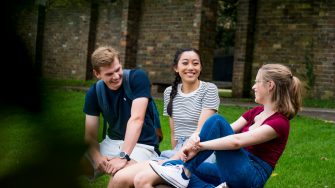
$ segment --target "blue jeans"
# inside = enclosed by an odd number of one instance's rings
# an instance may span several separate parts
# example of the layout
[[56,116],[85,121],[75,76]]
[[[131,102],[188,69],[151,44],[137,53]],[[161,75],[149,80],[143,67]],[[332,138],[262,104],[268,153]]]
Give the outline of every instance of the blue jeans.
[[[219,150],[215,151],[216,159],[217,162],[213,164],[204,162],[206,158],[212,154],[213,150],[207,150],[199,152],[194,158],[184,164],[185,167],[192,172],[191,178],[188,187],[193,188],[201,187],[202,188],[208,187],[212,188],[225,181],[229,187],[232,188],[236,187],[241,188],[246,187],[250,188],[263,187],[270,176],[273,169],[268,163],[250,153],[244,149],[239,149],[237,150]],[[229,123],[220,115],[212,115],[205,123],[200,134],[201,141],[211,140],[230,135],[234,133]],[[179,161],[170,161],[170,163],[182,163]]]
[[189,137],[182,137],[177,140],[177,144],[173,150],[165,150],[161,152],[160,158],[163,159],[168,159],[175,155],[177,151],[181,149],[183,145],[188,138]]

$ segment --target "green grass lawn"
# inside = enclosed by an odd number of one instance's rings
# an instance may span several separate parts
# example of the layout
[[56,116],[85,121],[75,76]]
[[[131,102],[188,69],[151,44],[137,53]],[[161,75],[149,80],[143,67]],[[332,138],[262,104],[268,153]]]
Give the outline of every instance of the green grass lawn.
[[[52,90],[43,93],[43,112],[36,114],[29,113],[21,109],[9,108],[1,109],[0,128],[0,178],[17,171],[19,171],[28,164],[34,164],[40,160],[47,156],[48,148],[52,146],[54,142],[60,140],[66,143],[67,147],[63,148],[58,148],[57,153],[69,153],[74,152],[75,157],[81,152],[84,133],[84,115],[82,111],[85,93],[61,89],[53,88]],[[297,116],[291,123],[291,132],[287,147],[266,187],[335,187],[335,124],[307,117]],[[247,108],[220,106],[219,112],[231,122],[238,118]],[[164,134],[164,139],[160,146],[161,150],[170,148],[170,142],[168,121],[167,117],[161,116],[162,127]],[[109,177],[106,175],[91,184],[82,178],[77,179],[83,187],[106,187]],[[160,111],[162,111],[162,100],[157,99],[156,102]],[[69,164],[74,163],[73,157],[67,156]],[[64,168],[56,165],[49,170],[60,169]],[[75,152],[76,144],[79,151]]]

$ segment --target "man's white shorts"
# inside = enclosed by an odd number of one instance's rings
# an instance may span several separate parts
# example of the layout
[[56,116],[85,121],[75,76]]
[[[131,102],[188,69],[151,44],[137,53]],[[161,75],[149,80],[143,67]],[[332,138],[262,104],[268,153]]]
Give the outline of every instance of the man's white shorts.
[[[136,161],[139,162],[153,159],[158,157],[158,155],[155,151],[153,146],[142,144],[137,143],[134,148],[130,156],[131,159]],[[106,137],[100,144],[100,152],[102,156],[117,157],[119,157],[124,141],[122,140],[113,140],[106,136]],[[102,173],[98,171],[95,163],[90,156],[89,156],[87,152],[85,155],[91,163],[94,169],[94,177],[89,177],[90,180],[94,180],[94,179],[102,174]]]
[[[115,157],[119,157],[124,141],[122,140],[113,140],[106,136],[106,137],[100,144],[100,151],[103,156]],[[131,154],[130,153],[130,158],[138,162],[149,160],[158,156],[158,155],[155,151],[153,146],[142,144],[137,143],[134,148]]]

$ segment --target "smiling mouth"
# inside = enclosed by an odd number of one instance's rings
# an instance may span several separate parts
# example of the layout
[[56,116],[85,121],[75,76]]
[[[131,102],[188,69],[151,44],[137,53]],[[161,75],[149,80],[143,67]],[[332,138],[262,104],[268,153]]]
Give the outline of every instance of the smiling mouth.
[[116,84],[120,83],[121,80],[119,78],[117,81],[113,81],[115,80],[110,81],[111,84]]
[[184,74],[191,76],[195,75],[196,74],[192,72],[188,72]]

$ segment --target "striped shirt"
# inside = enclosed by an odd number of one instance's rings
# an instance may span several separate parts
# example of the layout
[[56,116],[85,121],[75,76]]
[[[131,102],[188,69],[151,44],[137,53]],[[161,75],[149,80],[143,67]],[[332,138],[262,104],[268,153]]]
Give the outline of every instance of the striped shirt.
[[[218,111],[219,106],[220,102],[218,94],[218,88],[212,83],[201,81],[200,82],[199,88],[191,93],[185,94],[181,91],[182,84],[178,84],[178,90],[177,94],[173,100],[173,110],[172,115],[174,123],[174,127],[175,139],[179,139],[181,137],[189,137],[196,130],[201,112],[204,109],[212,109]],[[172,86],[169,87],[164,90],[164,108],[163,115],[168,116],[167,111],[167,106],[169,102],[170,98],[170,94],[172,89]]]

